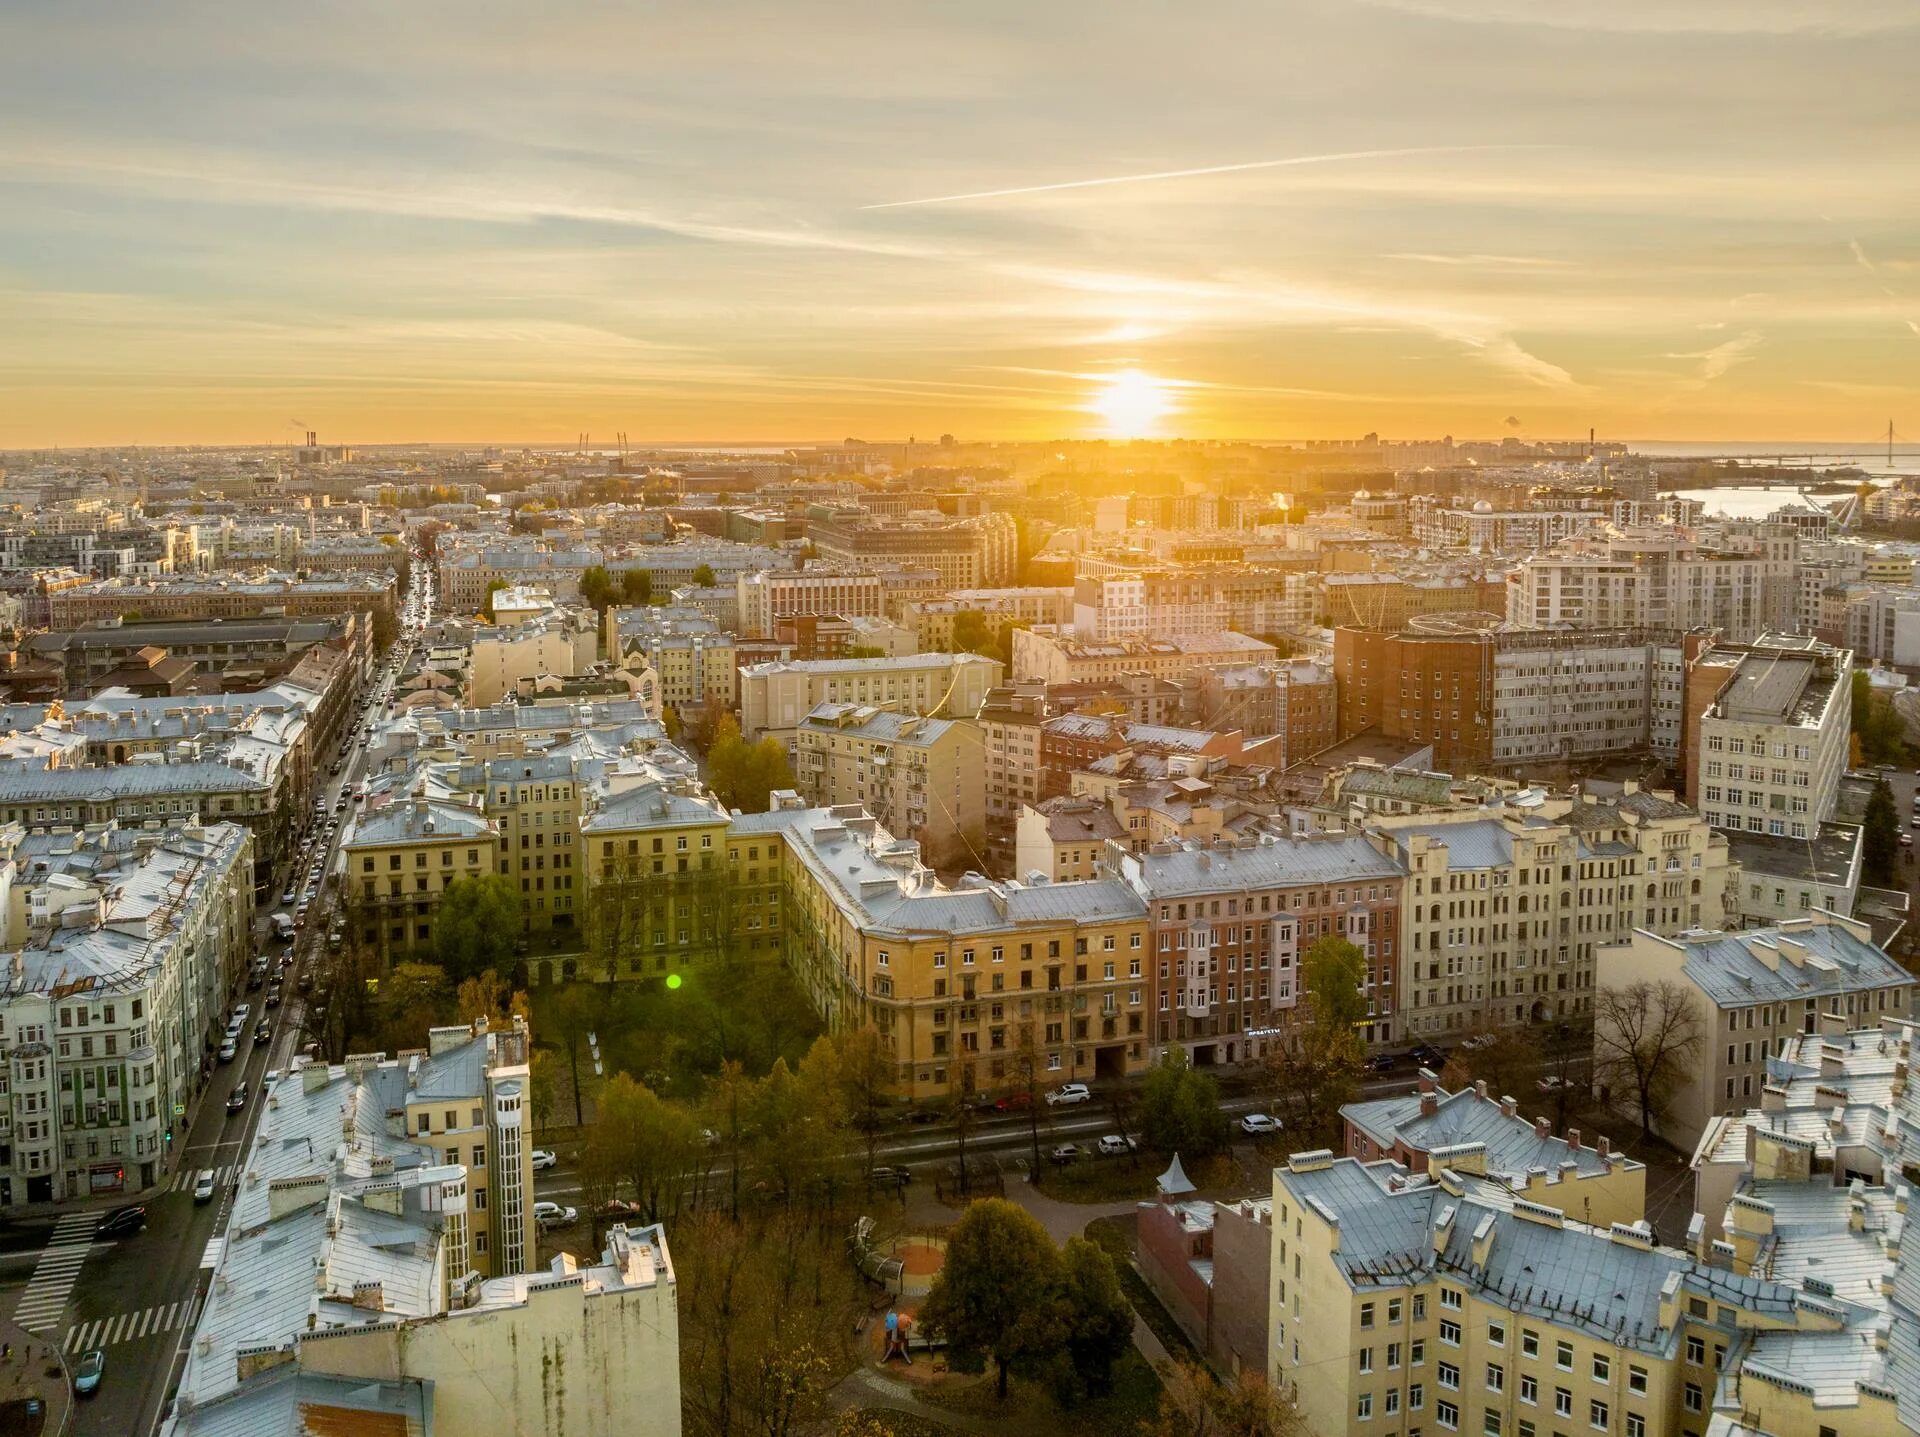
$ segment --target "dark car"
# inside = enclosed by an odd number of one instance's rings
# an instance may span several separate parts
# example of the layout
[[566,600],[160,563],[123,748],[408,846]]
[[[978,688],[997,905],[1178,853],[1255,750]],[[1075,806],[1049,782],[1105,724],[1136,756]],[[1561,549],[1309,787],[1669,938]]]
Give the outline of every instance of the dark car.
[[1018,1089],[996,1099],[993,1105],[995,1110],[1001,1112],[1026,1111],[1031,1109],[1033,1102],[1032,1094],[1028,1090]]
[[234,1088],[226,1100],[226,1108],[229,1113],[236,1113],[244,1109],[249,1099],[249,1093],[247,1084],[243,1082]]
[[1436,1069],[1444,1065],[1447,1056],[1445,1052],[1425,1044],[1420,1044],[1413,1048],[1407,1056],[1417,1065]]
[[871,1184],[875,1187],[903,1187],[912,1181],[912,1174],[907,1168],[899,1166],[876,1166],[869,1174]]
[[256,1025],[254,1031],[254,1042],[259,1043],[268,1041],[272,1035],[272,1020],[267,1018],[262,1018]]
[[143,1230],[147,1222],[145,1208],[138,1206],[130,1206],[113,1210],[95,1229],[94,1238],[113,1238],[133,1235]]
[[1385,1073],[1391,1071],[1396,1061],[1391,1056],[1383,1054],[1376,1054],[1368,1057],[1365,1064],[1366,1070],[1372,1073]]

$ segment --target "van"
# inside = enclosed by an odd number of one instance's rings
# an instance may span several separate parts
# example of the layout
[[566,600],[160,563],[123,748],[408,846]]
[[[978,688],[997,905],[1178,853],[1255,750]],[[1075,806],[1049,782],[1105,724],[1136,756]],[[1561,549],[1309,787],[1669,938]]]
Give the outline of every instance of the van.
[[275,937],[281,941],[291,941],[295,934],[295,925],[293,919],[285,913],[277,913],[272,915],[271,922]]

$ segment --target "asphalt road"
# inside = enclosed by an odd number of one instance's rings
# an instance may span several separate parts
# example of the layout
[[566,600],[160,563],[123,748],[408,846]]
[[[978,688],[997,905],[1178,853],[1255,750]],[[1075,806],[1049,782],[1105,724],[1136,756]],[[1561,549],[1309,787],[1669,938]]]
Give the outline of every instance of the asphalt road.
[[[264,1009],[265,989],[235,994],[234,1001],[252,1004],[239,1058],[216,1066],[159,1192],[144,1199],[148,1226],[136,1235],[110,1241],[90,1242],[92,1229],[108,1209],[104,1207],[0,1226],[0,1303],[10,1313],[47,1313],[34,1324],[61,1342],[69,1356],[98,1347],[106,1353],[106,1373],[96,1395],[76,1402],[72,1432],[78,1437],[125,1437],[154,1431],[183,1359],[213,1268],[212,1240],[225,1229],[234,1181],[264,1109],[258,1095],[268,1068],[284,1069],[301,1044],[303,1007],[295,985],[301,969],[314,963],[324,941],[332,894],[324,888],[293,944],[295,963],[286,971],[285,1000],[277,1009]],[[340,792],[358,781],[366,757],[357,738],[348,745],[349,762],[338,777],[323,774],[315,794],[326,798],[329,815]],[[202,1169],[212,1169],[219,1178],[214,1201],[196,1204],[190,1189]],[[229,1114],[225,1100],[243,1078],[251,1096],[244,1111]],[[374,714],[382,714],[392,686],[383,673],[373,686]],[[338,832],[320,847],[326,874],[334,871]],[[253,1027],[263,1016],[273,1019],[273,1033],[261,1043],[252,1041]],[[270,910],[257,915],[261,951],[275,951],[266,929]]]

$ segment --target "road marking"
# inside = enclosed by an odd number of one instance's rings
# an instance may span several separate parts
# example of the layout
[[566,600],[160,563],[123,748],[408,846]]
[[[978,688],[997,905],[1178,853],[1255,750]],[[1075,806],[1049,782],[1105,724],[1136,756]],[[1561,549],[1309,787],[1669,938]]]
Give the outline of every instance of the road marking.
[[100,1219],[98,1213],[71,1213],[59,1219],[14,1312],[14,1322],[32,1332],[47,1332],[55,1329],[92,1245],[91,1236]]
[[78,1323],[69,1328],[63,1348],[72,1353],[158,1337],[187,1325],[195,1305],[188,1300],[183,1300]]

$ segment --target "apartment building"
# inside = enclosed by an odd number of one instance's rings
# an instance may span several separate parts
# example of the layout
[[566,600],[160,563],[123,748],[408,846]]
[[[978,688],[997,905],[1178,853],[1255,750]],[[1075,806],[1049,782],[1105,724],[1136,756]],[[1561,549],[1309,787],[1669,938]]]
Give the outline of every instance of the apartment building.
[[895,1062],[897,1091],[912,1101],[927,1101],[1006,1087],[1016,1079],[1016,1060],[1030,1054],[1048,1083],[1118,1078],[1143,1072],[1152,1061],[1146,904],[1119,880],[1035,886],[972,877],[949,889],[921,862],[917,843],[895,837],[859,809],[810,809],[794,794],[782,800],[762,833],[776,826],[782,843],[787,962],[830,1030],[872,1024]]
[[893,599],[891,610],[918,636],[918,647],[924,651],[945,651],[953,649],[953,626],[960,613],[978,613],[996,625],[1011,622],[1049,625],[1072,624],[1073,618],[1074,590],[1070,587],[1037,586],[989,589],[954,589],[934,598]]
[[1011,650],[1013,679],[1057,685],[1106,681],[1137,675],[1163,679],[1183,679],[1210,667],[1228,664],[1265,663],[1278,652],[1268,643],[1231,631],[1086,643],[1053,629],[1030,628],[1013,631]]
[[1795,1034],[1816,1032],[1825,1021],[1852,1028],[1911,1013],[1912,974],[1873,943],[1867,925],[1838,915],[1817,912],[1771,926],[1740,931],[1693,931],[1665,937],[1637,928],[1619,942],[1597,950],[1597,981],[1602,987],[1625,988],[1640,982],[1679,984],[1687,996],[1704,1037],[1686,1077],[1656,1121],[1657,1130],[1677,1146],[1692,1147],[1713,1115],[1741,1113],[1764,1095],[1772,1060]]
[[500,834],[478,806],[432,798],[402,798],[357,815],[342,842],[342,898],[349,920],[359,923],[361,939],[389,959],[432,947],[434,914],[447,887],[455,880],[499,872]]
[[1687,769],[1687,796],[1717,827],[1805,840],[1829,817],[1849,755],[1852,653],[1811,638],[1768,634],[1749,645],[1713,644],[1691,661],[1686,673],[1681,730]]
[[543,935],[576,931],[581,925],[586,885],[582,877],[580,826],[584,800],[572,757],[565,753],[501,758],[461,767],[454,781],[460,791],[476,795],[497,836],[497,873],[521,892],[523,933]]
[[513,695],[521,685],[544,676],[570,676],[588,673],[598,659],[598,639],[593,614],[582,608],[551,607],[539,612],[510,612],[510,621],[475,629],[471,643],[467,701],[470,706],[484,708]]
[[1406,1038],[1442,1041],[1491,1026],[1564,1021],[1593,1011],[1597,948],[1642,927],[1667,935],[1734,921],[1738,876],[1724,836],[1712,830],[1700,814],[1667,796],[1630,788],[1612,801],[1523,795],[1525,801],[1440,813],[1369,816],[1366,835],[1410,875],[1402,926],[1401,1004]]
[[12,1063],[0,1119],[0,1207],[86,1199],[149,1187],[160,1180],[174,1151],[170,1144],[203,1087],[200,1062],[226,1023],[227,1001],[252,955],[252,839],[245,827],[225,823],[130,830],[110,825],[28,836],[15,825],[0,830],[0,901],[6,911],[7,992],[0,999],[0,1024]]
[[979,726],[971,721],[920,717],[847,702],[816,705],[796,729],[791,745],[797,790],[806,801],[818,807],[860,806],[890,832],[916,838],[926,859],[937,869],[982,869],[985,832],[984,754]]
[[1250,741],[1240,732],[1132,722],[1120,716],[1102,713],[1068,712],[1043,720],[1039,733],[1039,781],[1041,796],[1049,798],[1073,792],[1075,773],[1121,755],[1155,754],[1195,759],[1199,773],[1210,763],[1279,765],[1282,745],[1277,736]]
[[274,574],[213,578],[194,574],[136,580],[110,579],[62,587],[47,593],[46,628],[67,629],[133,615],[146,620],[196,621],[269,617],[312,618],[354,613],[372,614],[378,631],[391,636],[397,623],[398,581],[392,572],[376,574],[345,573],[305,578]]
[[462,541],[457,535],[441,534],[436,561],[437,602],[444,613],[481,613],[492,585],[542,588],[560,603],[575,604],[581,599],[580,580],[587,570],[603,563],[603,555],[597,550],[552,550],[540,547],[490,545],[483,539]]
[[1484,1147],[1486,1182],[1503,1185],[1517,1198],[1555,1208],[1593,1227],[1638,1223],[1645,1217],[1646,1165],[1613,1151],[1605,1135],[1585,1144],[1578,1128],[1556,1137],[1546,1117],[1526,1117],[1517,1098],[1490,1093],[1484,1080],[1449,1094],[1430,1071],[1422,1069],[1413,1093],[1349,1103],[1341,1108],[1345,1155],[1367,1162],[1388,1159],[1412,1173],[1429,1173],[1465,1143]]
[[1773,1281],[1757,1266],[1739,1277],[1704,1257],[1657,1245],[1646,1222],[1588,1226],[1553,1205],[1525,1199],[1485,1177],[1490,1159],[1484,1143],[1466,1142],[1433,1153],[1435,1167],[1420,1175],[1390,1161],[1365,1162],[1324,1151],[1295,1154],[1273,1172],[1269,1382],[1293,1402],[1308,1430],[1318,1434],[1398,1434],[1431,1429],[1512,1436],[1593,1430],[1642,1437],[1701,1437],[1709,1431],[1808,1431],[1811,1427],[1728,1428],[1711,1415],[1731,1358],[1760,1331],[1839,1334],[1847,1324],[1844,1309],[1797,1278]]
[[964,517],[918,514],[882,517],[863,512],[835,514],[809,522],[808,535],[818,560],[825,566],[852,570],[894,567],[922,568],[933,570],[944,588],[975,589],[1009,585],[1015,578],[1018,566],[1018,531],[1012,516],[997,512]]
[[[875,572],[810,569],[765,569],[739,572],[734,581],[740,634],[753,637],[772,638],[777,618],[799,614],[882,616],[888,612],[889,576]],[[930,649],[944,646],[922,645]]]
[[61,697],[83,699],[103,686],[108,677],[147,647],[159,648],[172,658],[192,661],[197,675],[227,690],[264,687],[287,674],[310,649],[325,645],[346,654],[357,670],[368,660],[373,643],[363,614],[350,613],[312,619],[263,619],[175,623],[170,621],[113,622],[84,628],[28,635],[23,646],[32,657],[58,663],[62,672]]
[[607,654],[616,663],[632,669],[644,665],[656,675],[661,704],[685,714],[711,706],[719,710],[731,710],[737,702],[738,688],[735,637],[701,612],[681,607],[642,607],[609,607],[605,616]]
[[1127,830],[1104,799],[1082,795],[1065,795],[1022,807],[1016,825],[1013,874],[1031,883],[1036,876],[1054,883],[1088,880],[1102,876],[1108,842],[1117,842],[1129,847]]
[[985,822],[988,858],[994,872],[1005,872],[1014,855],[1018,814],[1041,800],[1040,738],[1047,707],[1045,689],[1030,685],[1025,689],[995,688],[979,708],[976,721],[981,733]]
[[170,1437],[277,1431],[529,1431],[550,1429],[557,1409],[553,1373],[566,1371],[565,1428],[586,1437],[631,1433],[677,1437],[680,1427],[675,1277],[663,1230],[613,1225],[597,1262],[562,1254],[543,1267],[534,1256],[526,1028],[490,1032],[480,1025],[433,1030],[427,1052],[398,1059],[362,1054],[337,1067],[298,1063],[262,1094],[270,1112],[242,1165],[247,1172],[217,1244],[213,1276],[186,1351],[177,1400],[162,1430]]
[[[592,962],[607,982],[658,978],[704,959],[731,955],[748,916],[758,916],[759,884],[753,885],[752,914],[742,913],[733,888],[737,872],[728,851],[729,811],[693,777],[657,776],[621,788],[601,799],[581,823],[580,839],[587,886],[585,925]],[[544,985],[556,977],[553,964],[536,964],[535,978]],[[563,979],[577,977],[572,960],[562,960],[556,976]]]
[[750,741],[769,733],[789,743],[806,716],[821,703],[850,703],[931,717],[973,715],[1001,681],[1002,666],[997,661],[976,654],[932,654],[898,658],[774,661],[744,666],[739,671],[740,729]]
[[[1318,592],[1313,618],[1321,622],[1398,631],[1424,618],[1446,615],[1472,615],[1504,612],[1506,601],[1505,576],[1442,574],[1428,576],[1369,571],[1353,573],[1335,572],[1314,577]],[[1375,556],[1371,544],[1362,550],[1370,562]]]
[[1836,645],[1850,649],[1860,660],[1906,668],[1920,666],[1920,592],[1909,585],[1894,587],[1871,583],[1851,583],[1824,588],[1814,622],[1800,626],[1799,633],[1815,632]]
[[1196,1064],[1243,1062],[1260,1057],[1280,1034],[1302,995],[1300,961],[1319,938],[1336,935],[1354,944],[1364,955],[1368,1019],[1360,1035],[1371,1045],[1394,1042],[1397,1032],[1397,950],[1405,872],[1388,856],[1358,836],[1326,835],[1286,839],[1267,834],[1219,845],[1159,844],[1138,855],[1110,849],[1110,865],[1139,895],[1151,912],[1155,1040],[1161,1049],[1179,1044]]
[[1599,530],[1611,521],[1610,511],[1598,508],[1497,509],[1491,501],[1482,499],[1470,505],[1415,503],[1410,518],[1413,539],[1420,545],[1469,549],[1482,553],[1522,553],[1543,551],[1564,540]]
[[1612,531],[1523,558],[1507,576],[1506,617],[1513,627],[1535,629],[1566,625],[1580,629],[1720,630],[1729,640],[1744,641],[1793,624],[1796,605],[1795,540],[1789,532],[1769,540],[1756,552],[1717,550],[1700,546],[1684,533],[1657,530]]
[[1241,730],[1251,737],[1285,736],[1280,765],[1295,763],[1333,745],[1337,740],[1337,695],[1332,666],[1312,660],[1293,660],[1260,665],[1233,665],[1203,670],[1188,690],[1187,716],[1200,727]]

